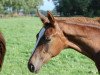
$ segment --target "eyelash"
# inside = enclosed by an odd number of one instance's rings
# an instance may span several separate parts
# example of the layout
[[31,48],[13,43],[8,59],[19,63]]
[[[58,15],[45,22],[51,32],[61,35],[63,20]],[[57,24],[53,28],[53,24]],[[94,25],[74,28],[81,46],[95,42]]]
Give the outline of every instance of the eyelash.
[[46,37],[44,38],[48,41],[52,40],[48,37]]
[[[43,36],[43,37],[46,41],[50,41],[51,39],[48,37]],[[38,40],[38,35],[36,37]]]

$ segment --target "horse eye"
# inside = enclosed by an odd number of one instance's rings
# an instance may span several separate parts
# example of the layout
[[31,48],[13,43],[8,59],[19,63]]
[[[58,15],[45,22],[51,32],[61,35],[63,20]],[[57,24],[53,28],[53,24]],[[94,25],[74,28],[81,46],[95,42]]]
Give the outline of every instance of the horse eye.
[[51,40],[50,37],[45,37],[46,41],[50,41]]

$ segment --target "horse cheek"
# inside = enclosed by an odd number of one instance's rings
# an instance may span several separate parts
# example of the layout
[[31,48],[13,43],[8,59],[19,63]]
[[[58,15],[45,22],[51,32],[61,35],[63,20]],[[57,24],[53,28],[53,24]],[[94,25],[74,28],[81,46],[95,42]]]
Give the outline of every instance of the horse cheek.
[[[55,42],[52,48],[51,52],[53,56],[57,56],[62,50],[64,47],[61,41],[58,41],[60,42],[55,44]],[[62,44],[62,45],[61,46],[61,44]]]

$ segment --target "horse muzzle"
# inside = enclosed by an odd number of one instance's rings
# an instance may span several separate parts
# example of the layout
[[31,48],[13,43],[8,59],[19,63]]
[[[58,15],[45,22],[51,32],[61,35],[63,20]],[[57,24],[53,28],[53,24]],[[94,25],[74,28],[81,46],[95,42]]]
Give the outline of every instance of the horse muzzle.
[[34,73],[38,73],[42,65],[43,64],[36,64],[28,63],[28,68],[30,72]]

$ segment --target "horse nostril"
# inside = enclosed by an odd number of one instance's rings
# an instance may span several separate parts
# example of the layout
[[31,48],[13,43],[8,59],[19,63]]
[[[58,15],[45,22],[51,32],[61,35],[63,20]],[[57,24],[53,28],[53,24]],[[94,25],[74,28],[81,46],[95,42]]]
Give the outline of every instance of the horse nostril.
[[35,68],[33,64],[29,63],[28,66],[28,67],[30,71],[30,72],[34,72],[35,70]]

